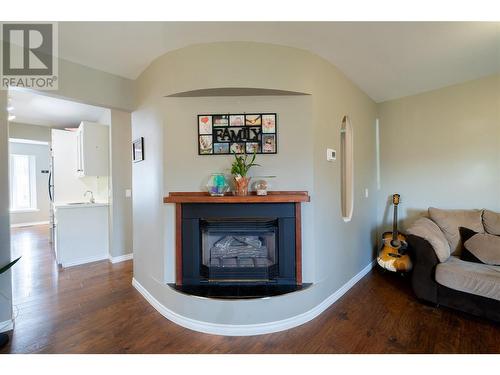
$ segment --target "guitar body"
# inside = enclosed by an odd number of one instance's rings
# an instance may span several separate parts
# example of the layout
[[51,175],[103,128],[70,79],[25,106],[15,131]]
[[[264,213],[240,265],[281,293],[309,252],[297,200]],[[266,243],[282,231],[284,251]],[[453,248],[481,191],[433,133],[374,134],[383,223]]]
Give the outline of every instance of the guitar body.
[[412,268],[412,263],[410,258],[408,254],[400,254],[400,251],[404,250],[407,246],[406,240],[406,236],[399,233],[398,236],[399,245],[394,246],[391,242],[392,242],[392,232],[385,232],[383,235],[383,245],[381,250],[377,258],[377,263],[383,268],[393,272],[409,272]]
[[393,232],[385,232],[382,237],[383,243],[382,248],[377,258],[377,263],[384,269],[394,272],[409,272],[412,268],[412,263],[409,255],[405,253],[407,247],[406,236],[398,232],[397,225],[397,209],[400,197],[397,193],[393,195],[394,213]]

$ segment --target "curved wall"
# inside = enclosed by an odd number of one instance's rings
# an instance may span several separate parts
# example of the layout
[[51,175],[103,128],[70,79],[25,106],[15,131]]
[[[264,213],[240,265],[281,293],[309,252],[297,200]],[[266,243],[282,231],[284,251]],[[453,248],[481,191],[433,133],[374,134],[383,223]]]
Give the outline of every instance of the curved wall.
[[[342,286],[367,269],[372,260],[376,211],[374,184],[375,180],[375,104],[333,66],[321,58],[302,50],[267,44],[235,42],[196,45],[168,53],[154,61],[138,79],[137,110],[132,114],[133,138],[143,136],[145,140],[145,161],[133,165],[134,243],[134,284],[167,317],[191,328],[207,332],[229,334],[253,334],[288,328],[306,321],[319,313],[346,290]],[[314,285],[305,291],[268,299],[225,301],[198,298],[177,293],[165,284],[174,279],[174,208],[161,202],[169,191],[199,191],[204,180],[210,173],[229,167],[231,156],[197,156],[196,114],[206,112],[261,111],[278,112],[278,155],[258,155],[262,168],[253,172],[257,175],[278,175],[272,188],[282,190],[309,190],[312,200],[303,206],[303,280]],[[340,208],[340,167],[338,162],[326,162],[326,147],[339,149],[340,122],[345,114],[350,114],[355,134],[355,196],[353,221],[346,223],[342,220]],[[169,98],[165,96],[192,90],[241,87],[301,92],[311,94],[304,96],[261,96]],[[365,187],[374,192],[369,199],[364,197]]]

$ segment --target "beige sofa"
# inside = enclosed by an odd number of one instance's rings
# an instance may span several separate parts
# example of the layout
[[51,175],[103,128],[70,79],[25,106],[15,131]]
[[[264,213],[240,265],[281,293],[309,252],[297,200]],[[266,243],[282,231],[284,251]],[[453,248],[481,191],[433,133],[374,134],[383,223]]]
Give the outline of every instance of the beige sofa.
[[[487,210],[443,210],[429,207],[428,217],[419,218],[407,231],[408,237],[409,251],[414,263],[414,269],[412,275],[412,285],[417,297],[433,303],[457,309],[476,315],[500,321],[500,266],[469,262],[460,259],[462,244],[460,240],[459,227],[464,227],[479,233],[488,233],[485,237],[492,238],[494,242],[494,252],[499,241],[496,236],[500,236],[500,214]],[[486,245],[492,249],[491,243]]]

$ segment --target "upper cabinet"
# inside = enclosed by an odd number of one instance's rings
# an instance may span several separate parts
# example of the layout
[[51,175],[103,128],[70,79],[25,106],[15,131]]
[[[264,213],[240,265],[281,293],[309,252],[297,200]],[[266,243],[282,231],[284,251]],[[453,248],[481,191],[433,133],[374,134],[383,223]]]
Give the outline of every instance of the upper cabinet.
[[109,126],[84,121],[80,125],[77,132],[77,175],[81,177],[88,176],[109,176]]

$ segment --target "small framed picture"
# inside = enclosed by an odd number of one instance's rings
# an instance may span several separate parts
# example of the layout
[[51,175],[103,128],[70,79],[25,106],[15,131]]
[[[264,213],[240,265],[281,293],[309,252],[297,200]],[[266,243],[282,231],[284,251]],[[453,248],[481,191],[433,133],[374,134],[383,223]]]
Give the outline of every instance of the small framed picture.
[[229,154],[229,143],[214,143],[213,147],[214,151],[214,154]]
[[199,137],[199,153],[202,154],[211,154],[213,153],[213,149],[212,136],[210,135],[202,135],[200,136]]
[[245,143],[231,143],[230,150],[231,153],[236,154],[241,154],[245,152]]
[[260,126],[262,123],[262,118],[260,114],[256,115],[257,114],[252,114],[250,115],[246,115],[245,118],[245,125],[252,126]]
[[206,115],[200,115],[202,116],[198,116],[199,124],[198,123],[199,129],[199,134],[212,134],[212,116]]
[[246,152],[247,154],[260,153],[260,143],[256,142],[247,142],[246,145]]
[[264,114],[262,117],[262,132],[265,133],[276,133],[276,115],[274,114]]
[[276,135],[274,134],[263,134],[262,139],[263,149],[263,153],[276,153]]
[[245,121],[244,118],[246,116],[242,115],[230,115],[229,118],[229,122],[230,126],[243,126]]
[[144,139],[145,138],[141,137],[132,142],[134,143],[132,145],[133,151],[133,163],[137,162],[145,160],[144,159]]
[[212,118],[212,125],[215,126],[228,126],[229,122],[229,116],[227,115],[213,115]]

